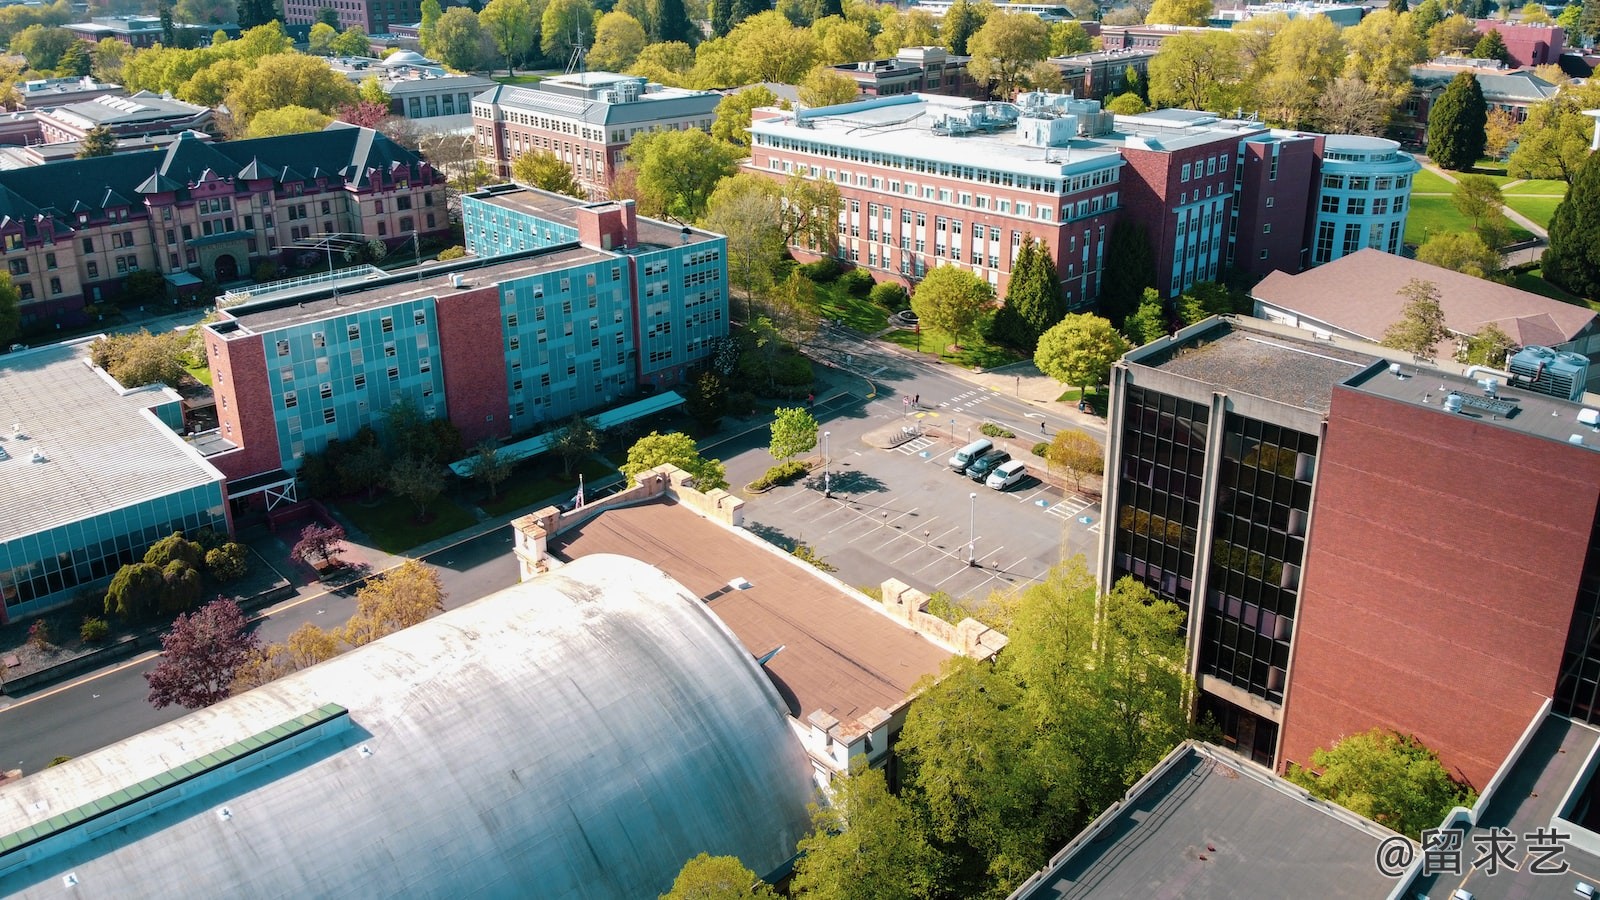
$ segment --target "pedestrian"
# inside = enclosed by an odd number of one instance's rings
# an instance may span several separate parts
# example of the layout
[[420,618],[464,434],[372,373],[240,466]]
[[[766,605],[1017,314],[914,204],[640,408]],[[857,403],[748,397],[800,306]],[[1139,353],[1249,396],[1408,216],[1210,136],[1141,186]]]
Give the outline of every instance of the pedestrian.
[[1041,421],[1041,433],[1042,435],[1046,433],[1046,423],[1043,421]]
[[808,408],[814,407],[814,393],[808,393],[807,402]]
[[913,401],[913,405],[920,407],[920,394],[915,394]]

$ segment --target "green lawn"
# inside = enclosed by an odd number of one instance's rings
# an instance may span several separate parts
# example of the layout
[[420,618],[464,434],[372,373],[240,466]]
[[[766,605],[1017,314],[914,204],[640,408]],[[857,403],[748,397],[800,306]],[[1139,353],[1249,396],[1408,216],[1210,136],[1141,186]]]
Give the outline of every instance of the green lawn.
[[[1411,208],[1408,215],[1404,239],[1407,244],[1421,245],[1430,235],[1443,232],[1466,232],[1471,230],[1471,221],[1459,212],[1448,197],[1413,196]],[[1530,233],[1513,224],[1509,239],[1514,243],[1531,238]]]
[[532,74],[520,74],[515,76],[499,75],[495,75],[489,76],[495,81],[502,84],[513,85],[533,84],[541,81],[543,76]]
[[850,295],[839,282],[815,286],[820,314],[823,318],[841,320],[844,325],[866,334],[872,334],[884,329],[887,321],[888,312],[867,298]]
[[1455,185],[1432,171],[1424,169],[1419,171],[1413,176],[1412,187],[1413,193],[1437,193],[1450,194],[1454,189]]
[[[1098,388],[1089,388],[1086,399],[1089,409],[1095,414],[1102,417],[1106,416],[1109,402],[1109,393]],[[1078,403],[1083,394],[1078,388],[1072,388],[1064,392],[1059,398],[1057,402],[1074,404]]]
[[389,553],[401,553],[471,526],[475,517],[447,497],[440,497],[429,510],[430,520],[420,524],[416,521],[414,504],[410,500],[387,493],[371,506],[357,500],[341,501],[338,505],[340,511],[371,538],[378,548]]
[[973,337],[964,341],[959,351],[952,351],[948,348],[955,342],[949,335],[925,325],[919,334],[909,330],[894,330],[885,335],[886,339],[902,347],[924,353],[937,356],[941,360],[969,368],[991,369],[1020,360],[1023,356],[1010,349],[985,342],[981,338]]
[[1520,289],[1576,305],[1588,306],[1600,312],[1600,302],[1590,302],[1569,293],[1557,286],[1542,279],[1542,270],[1537,268],[1524,272],[1517,272],[1512,275],[1511,284]]
[[1558,180],[1529,180],[1505,189],[1504,193],[1509,196],[1514,195],[1546,195],[1565,196],[1568,186],[1566,182]]
[[212,376],[208,367],[191,367],[185,366],[185,370],[198,381],[208,386],[212,386]]
[[1554,197],[1510,195],[1506,198],[1508,207],[1547,228],[1557,206],[1562,202],[1562,198]]
[[564,474],[559,456],[540,456],[524,462],[517,467],[511,478],[501,485],[497,496],[491,501],[486,499],[479,503],[480,508],[493,515],[504,515],[519,509],[551,501],[566,501],[576,492],[580,472],[585,479],[586,487],[616,475],[617,467],[601,459],[590,457],[578,464],[569,478]]

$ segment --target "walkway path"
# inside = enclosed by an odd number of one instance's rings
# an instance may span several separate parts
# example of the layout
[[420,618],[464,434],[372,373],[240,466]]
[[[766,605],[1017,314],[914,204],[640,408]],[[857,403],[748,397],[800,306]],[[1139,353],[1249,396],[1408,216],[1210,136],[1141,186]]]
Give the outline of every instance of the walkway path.
[[[1528,231],[1535,236],[1537,243],[1531,246],[1523,247],[1502,254],[1506,267],[1539,262],[1548,243],[1548,232],[1544,227],[1506,205],[1502,211],[1507,218]],[[1455,173],[1441,168],[1424,158],[1418,157],[1423,168],[1452,184],[1459,183]],[[1521,183],[1520,179],[1502,186],[1502,190],[1514,184]],[[1421,196],[1449,196],[1437,194],[1424,194]]]

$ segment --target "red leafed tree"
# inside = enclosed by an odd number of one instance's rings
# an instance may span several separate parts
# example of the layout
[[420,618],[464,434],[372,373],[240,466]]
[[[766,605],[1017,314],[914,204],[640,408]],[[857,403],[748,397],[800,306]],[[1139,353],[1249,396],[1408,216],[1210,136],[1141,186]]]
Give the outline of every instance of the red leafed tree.
[[342,527],[336,523],[330,526],[324,526],[317,523],[311,523],[301,532],[300,539],[289,552],[292,558],[313,566],[320,562],[331,562],[336,552],[337,544],[345,538],[345,533]]
[[174,703],[190,709],[208,706],[228,697],[236,671],[259,648],[259,638],[247,628],[247,621],[240,607],[232,600],[219,598],[191,614],[178,616],[170,630],[162,636],[163,659],[155,669],[145,674],[150,689],[148,699],[158,710]]
[[342,104],[338,109],[337,118],[341,121],[362,127],[374,128],[391,114],[387,105],[375,101],[363,100],[355,103]]

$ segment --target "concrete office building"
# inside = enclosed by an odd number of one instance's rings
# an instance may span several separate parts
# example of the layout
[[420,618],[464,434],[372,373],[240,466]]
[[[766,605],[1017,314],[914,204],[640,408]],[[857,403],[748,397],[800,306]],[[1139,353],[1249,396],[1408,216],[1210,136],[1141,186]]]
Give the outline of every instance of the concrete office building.
[[128,390],[89,362],[88,339],[5,354],[0,363],[0,497],[0,623],[70,603],[81,586],[110,577],[122,565],[140,559],[152,543],[177,531],[191,532],[208,527],[225,534],[230,528],[224,502],[223,475],[179,436],[183,425],[180,397],[162,385]]
[[546,78],[530,86],[497,86],[473,98],[471,110],[478,153],[502,177],[510,176],[511,164],[524,153],[551,152],[571,167],[581,186],[593,197],[604,198],[630,142],[637,134],[659,130],[710,129],[721,94],[709,91],[694,91],[648,83],[644,78],[604,72],[580,72]]
[[[1102,544],[1100,573],[1105,585],[1129,575],[1185,610],[1200,712],[1214,716],[1227,744],[1260,763],[1281,768],[1350,733],[1381,727],[1415,733],[1471,784],[1485,785],[1543,698],[1554,698],[1557,712],[1595,719],[1600,650],[1589,638],[1600,602],[1600,438],[1594,409],[1502,383],[1486,390],[1454,370],[1422,369],[1373,345],[1303,338],[1301,331],[1254,320],[1209,320],[1130,353],[1113,369],[1106,502],[1109,538]],[[1493,551],[1482,553],[1470,534],[1492,534]]]

